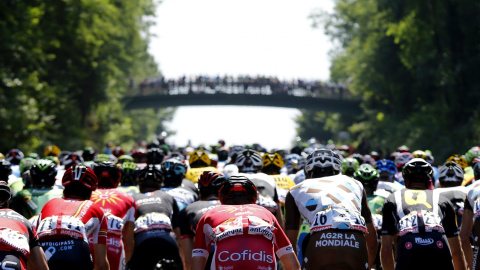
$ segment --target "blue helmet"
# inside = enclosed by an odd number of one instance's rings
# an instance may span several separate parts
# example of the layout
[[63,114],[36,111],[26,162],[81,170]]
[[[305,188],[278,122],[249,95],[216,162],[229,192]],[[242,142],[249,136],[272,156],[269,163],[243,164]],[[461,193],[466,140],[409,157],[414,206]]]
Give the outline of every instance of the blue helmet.
[[384,159],[380,160],[378,160],[375,164],[380,173],[381,172],[385,171],[389,172],[389,174],[393,175],[397,173],[397,168],[394,162],[390,160]]
[[289,154],[286,158],[286,167],[289,174],[291,174],[295,173],[304,168],[306,161],[305,163],[305,158],[301,156],[298,154]]

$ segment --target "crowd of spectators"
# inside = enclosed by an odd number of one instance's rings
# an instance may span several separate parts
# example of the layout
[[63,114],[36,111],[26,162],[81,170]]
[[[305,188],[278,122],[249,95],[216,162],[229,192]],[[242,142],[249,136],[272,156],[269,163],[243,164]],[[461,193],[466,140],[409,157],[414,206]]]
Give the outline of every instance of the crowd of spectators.
[[218,76],[214,77],[204,76],[188,77],[184,76],[176,79],[161,77],[145,79],[135,83],[134,79],[130,79],[130,95],[151,95],[164,94],[168,95],[191,94],[252,94],[275,95],[284,95],[303,96],[322,97],[326,96],[330,97],[347,98],[351,97],[348,87],[348,83],[341,82],[337,83],[317,80],[305,80],[301,79],[291,80],[281,80],[276,77],[258,76],[251,77],[247,75],[238,77],[228,76]]

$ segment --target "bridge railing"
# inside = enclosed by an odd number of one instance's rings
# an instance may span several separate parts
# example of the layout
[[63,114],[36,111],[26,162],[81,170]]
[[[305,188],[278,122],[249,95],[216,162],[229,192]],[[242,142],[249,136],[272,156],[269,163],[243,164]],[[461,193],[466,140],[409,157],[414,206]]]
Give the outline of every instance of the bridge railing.
[[296,82],[271,82],[267,80],[263,81],[236,81],[214,80],[197,80],[193,81],[177,80],[172,80],[166,81],[159,79],[140,83],[137,85],[131,85],[128,92],[129,96],[167,95],[182,95],[205,94],[240,94],[263,95],[286,95],[302,97],[327,98],[350,100],[355,100],[359,98],[354,97],[345,85],[319,82],[305,82],[300,81]]

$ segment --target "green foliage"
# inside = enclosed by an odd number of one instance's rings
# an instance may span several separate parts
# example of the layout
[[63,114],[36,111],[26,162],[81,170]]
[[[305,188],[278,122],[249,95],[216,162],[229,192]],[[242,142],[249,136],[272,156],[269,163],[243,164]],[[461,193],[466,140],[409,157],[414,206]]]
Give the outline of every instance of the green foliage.
[[5,151],[16,146],[24,151],[41,151],[46,144],[55,143],[62,149],[76,150],[83,148],[86,144],[101,147],[106,140],[124,141],[129,143],[147,137],[158,129],[163,127],[161,121],[171,118],[173,112],[157,113],[149,110],[141,117],[132,113],[125,113],[120,100],[127,93],[129,78],[141,78],[158,75],[157,66],[147,51],[150,21],[156,7],[154,0],[62,0],[58,1],[46,0],[28,0],[24,1],[6,0],[0,2],[0,69],[0,117],[2,136],[0,143],[0,151]]
[[355,94],[362,96],[364,113],[362,118],[348,126],[350,131],[361,137],[369,137],[371,145],[377,144],[386,149],[394,150],[398,145],[405,144],[412,149],[430,149],[440,162],[453,153],[463,154],[472,146],[478,144],[479,125],[478,101],[480,97],[480,77],[475,72],[480,63],[480,37],[478,33],[480,26],[480,2],[472,0],[420,1],[406,0],[336,0],[334,14],[324,14],[316,13],[311,16],[315,25],[324,25],[327,34],[342,47],[332,54],[331,78],[335,81],[351,79],[350,90]]

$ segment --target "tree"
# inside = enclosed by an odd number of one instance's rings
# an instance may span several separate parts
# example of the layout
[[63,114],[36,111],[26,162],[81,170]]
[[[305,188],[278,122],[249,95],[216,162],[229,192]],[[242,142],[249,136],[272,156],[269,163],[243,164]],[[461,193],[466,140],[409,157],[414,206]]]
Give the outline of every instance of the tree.
[[158,75],[157,66],[147,51],[149,36],[150,17],[154,15],[155,7],[153,0],[93,0],[75,1],[71,0],[51,1],[28,0],[24,1],[5,0],[0,2],[0,16],[6,20],[0,20],[0,36],[2,40],[0,47],[0,122],[5,123],[2,127],[1,152],[16,147],[28,151],[39,151],[47,144],[54,143],[63,148],[74,150],[80,149],[87,144],[99,147],[107,140],[127,141],[131,142],[151,135],[140,132],[147,126],[149,131],[153,131],[162,126],[161,122],[172,116],[172,111],[168,109],[165,113],[145,112],[146,117],[139,117],[133,113],[124,112],[121,100],[127,91],[130,77],[141,78]]
[[350,90],[363,98],[364,116],[356,123],[350,126],[350,130],[357,133],[361,137],[366,137],[385,148],[392,149],[401,144],[407,144],[413,149],[430,149],[442,161],[451,154],[465,152],[472,146],[477,144],[479,119],[476,105],[480,92],[476,90],[480,84],[480,78],[474,73],[480,61],[480,38],[477,33],[480,28],[480,22],[476,19],[480,13],[480,4],[475,1],[437,0],[432,1],[342,0],[337,0],[334,13],[325,15],[317,13],[311,16],[315,23],[324,25],[327,33],[333,40],[341,45],[341,50],[334,52],[331,73],[334,79],[351,79]]

